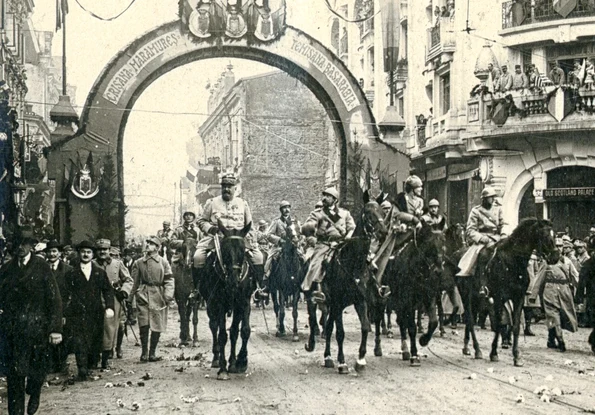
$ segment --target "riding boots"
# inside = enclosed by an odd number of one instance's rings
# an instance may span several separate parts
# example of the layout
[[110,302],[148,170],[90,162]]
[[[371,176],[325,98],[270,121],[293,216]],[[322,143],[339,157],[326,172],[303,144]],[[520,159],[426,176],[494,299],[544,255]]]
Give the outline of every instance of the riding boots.
[[535,336],[531,329],[532,309],[530,308],[524,308],[525,323],[525,327],[524,332],[525,336]]
[[105,370],[109,368],[109,363],[110,351],[105,351],[104,349],[101,354],[101,369]]
[[554,328],[549,328],[548,331],[548,337],[547,344],[547,348],[556,349],[558,348],[558,345],[556,343],[556,329]]
[[140,334],[141,344],[142,350],[140,360],[142,362],[148,362],[149,360],[148,350],[149,336],[150,327],[148,325],[146,326],[140,327]]
[[160,337],[160,332],[151,331],[150,342],[150,347],[148,360],[151,362],[155,362],[161,360],[161,358],[156,356],[156,350]]
[[117,335],[116,350],[116,356],[119,360],[123,357],[122,350],[122,346],[124,335],[124,329],[121,325],[118,329]]

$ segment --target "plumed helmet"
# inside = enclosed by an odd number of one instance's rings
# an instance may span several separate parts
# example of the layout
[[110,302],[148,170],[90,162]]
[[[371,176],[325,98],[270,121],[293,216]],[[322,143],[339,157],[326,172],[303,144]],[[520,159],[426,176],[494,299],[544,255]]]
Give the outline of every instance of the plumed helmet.
[[433,199],[428,203],[428,207],[434,207],[432,206],[439,207],[440,205],[440,204],[438,200],[437,199]]
[[330,195],[334,197],[337,201],[339,198],[339,194],[338,190],[334,187],[329,187],[322,192],[323,195]]
[[421,179],[418,176],[414,175],[410,175],[406,180],[406,185],[411,186],[409,187],[414,188],[423,187],[423,183]]
[[285,200],[283,200],[282,202],[281,200],[279,207],[280,209],[284,207],[291,207],[291,206],[290,202],[289,202]]
[[482,190],[481,197],[482,198],[493,197],[497,196],[497,194],[494,188],[489,186],[487,186]]

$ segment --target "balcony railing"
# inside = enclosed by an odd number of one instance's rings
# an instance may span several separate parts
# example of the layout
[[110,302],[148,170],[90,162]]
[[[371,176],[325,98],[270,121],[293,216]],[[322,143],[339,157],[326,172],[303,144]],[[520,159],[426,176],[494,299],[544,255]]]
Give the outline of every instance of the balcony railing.
[[[502,4],[502,29],[508,29],[514,27],[542,22],[590,16],[595,16],[595,4],[589,0],[579,0],[575,9],[564,18],[553,9],[553,0],[534,0],[533,5],[531,0],[519,1],[510,0]],[[513,3],[521,4],[524,9],[519,10],[524,11],[524,19],[518,17],[515,19],[513,15]]]
[[454,21],[449,17],[444,17],[439,19],[435,26],[428,30],[428,49],[427,60],[433,59],[435,57],[444,52],[454,52],[455,48]]

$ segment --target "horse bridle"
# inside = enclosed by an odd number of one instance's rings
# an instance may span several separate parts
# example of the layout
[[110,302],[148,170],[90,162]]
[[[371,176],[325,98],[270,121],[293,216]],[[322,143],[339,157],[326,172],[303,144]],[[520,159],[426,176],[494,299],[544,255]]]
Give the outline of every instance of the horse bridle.
[[[227,277],[227,268],[223,262],[220,247],[220,243],[218,235],[215,235],[215,248],[217,256],[217,259],[220,265],[221,270],[223,274],[218,273],[220,277]],[[240,277],[238,281],[239,283],[243,281],[247,277],[248,273],[248,268],[247,261],[243,260],[241,265],[232,265],[232,269],[240,272]],[[244,237],[235,235],[224,237],[225,240],[240,240],[244,243]],[[219,278],[221,279],[226,280],[226,278]]]

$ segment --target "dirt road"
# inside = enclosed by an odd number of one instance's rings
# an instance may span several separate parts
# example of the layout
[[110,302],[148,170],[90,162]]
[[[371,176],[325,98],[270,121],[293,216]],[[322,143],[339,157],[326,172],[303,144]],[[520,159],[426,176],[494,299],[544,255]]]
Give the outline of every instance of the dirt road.
[[[199,326],[200,343],[197,348],[173,348],[178,332],[178,314],[172,309],[168,330],[158,352],[165,360],[155,363],[139,364],[140,348],[134,345],[132,334],[126,343],[123,360],[114,360],[111,371],[95,372],[96,380],[68,384],[64,375],[50,377],[48,387],[43,390],[40,414],[131,414],[134,401],[141,406],[136,413],[149,414],[219,414],[382,414],[386,413],[455,414],[525,414],[578,413],[583,409],[595,409],[595,357],[590,353],[587,341],[588,329],[581,329],[577,334],[567,334],[567,353],[561,353],[546,349],[546,328],[542,323],[534,327],[537,337],[520,338],[526,365],[522,368],[513,368],[510,350],[502,350],[500,363],[472,359],[461,354],[463,330],[448,329],[445,337],[435,337],[427,348],[420,349],[423,355],[421,367],[413,368],[401,360],[399,335],[392,339],[382,336],[384,357],[373,357],[373,337],[368,340],[367,368],[362,372],[353,371],[359,340],[359,328],[353,307],[345,311],[346,332],[345,354],[352,371],[347,375],[339,375],[336,370],[321,367],[324,342],[319,342],[313,354],[304,350],[307,320],[304,305],[300,304],[300,341],[294,344],[289,337],[276,339],[274,314],[270,306],[265,312],[271,333],[267,333],[262,311],[254,308],[252,312],[252,335],[249,345],[249,368],[246,374],[232,376],[231,381],[216,381],[216,369],[211,369],[210,337],[205,312],[201,311]],[[485,357],[489,354],[491,333],[479,329],[479,336]],[[544,402],[534,390],[542,386],[552,391],[548,396],[560,403]],[[6,384],[2,383],[0,412],[6,413]],[[77,372],[72,355],[69,359],[71,374]],[[333,340],[333,354],[337,350]],[[119,398],[124,406],[117,405]]]

